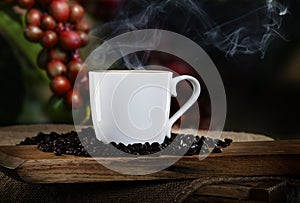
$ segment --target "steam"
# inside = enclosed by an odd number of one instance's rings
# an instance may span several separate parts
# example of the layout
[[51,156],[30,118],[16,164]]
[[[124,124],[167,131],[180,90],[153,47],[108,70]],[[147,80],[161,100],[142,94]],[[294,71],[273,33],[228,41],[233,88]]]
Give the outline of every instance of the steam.
[[[282,24],[283,17],[288,13],[287,7],[274,0],[267,0],[266,4],[239,17],[235,19],[216,26],[204,33],[204,35],[208,41],[220,50],[224,52],[228,55],[232,56],[236,54],[254,54],[258,52],[260,53],[262,58],[263,58],[269,44],[272,40],[279,37],[280,38],[286,40],[279,32],[280,28]],[[232,25],[238,27],[234,30],[232,30]],[[252,20],[254,17],[256,21]]]
[[[259,53],[263,59],[270,42],[277,37],[286,40],[281,33],[280,29],[284,18],[289,13],[287,5],[278,0],[245,1],[246,6],[240,6],[246,10],[234,10],[237,16],[220,16],[225,13],[222,9],[227,6],[232,1],[222,1],[214,0],[210,1],[188,0],[167,0],[163,1],[155,0],[130,0],[126,6],[120,12],[115,21],[96,28],[92,34],[105,40],[123,33],[135,30],[144,29],[164,29],[176,32],[186,36],[198,43],[202,48],[215,47],[227,56],[233,56],[239,54],[254,54]],[[149,54],[146,51],[143,55],[133,54],[124,58],[124,63],[128,69],[138,69],[144,66]],[[218,10],[212,11],[211,5],[218,5]]]

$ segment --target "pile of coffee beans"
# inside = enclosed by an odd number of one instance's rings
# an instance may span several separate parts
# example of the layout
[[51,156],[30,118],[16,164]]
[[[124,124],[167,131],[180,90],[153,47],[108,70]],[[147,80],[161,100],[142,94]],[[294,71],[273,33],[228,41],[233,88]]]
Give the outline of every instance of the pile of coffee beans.
[[162,154],[167,155],[175,155],[182,150],[184,150],[186,156],[189,156],[197,154],[208,154],[212,148],[212,153],[221,153],[223,148],[227,147],[232,143],[232,139],[226,138],[222,140],[201,136],[201,137],[188,134],[178,134],[172,133],[170,138],[166,137],[163,143],[153,142],[155,143],[138,143],[126,145],[119,143],[111,142],[110,144],[106,144],[96,138],[95,132],[92,127],[81,129],[83,130],[79,132],[72,131],[67,133],[60,133],[52,132],[48,134],[40,132],[35,136],[30,138],[28,137],[19,143],[19,145],[36,145],[39,150],[46,152],[52,152],[56,155],[59,156],[63,154],[67,154],[79,156],[84,156],[88,157],[92,155],[93,157],[97,156],[101,157],[114,156],[122,156],[127,155],[124,153],[135,155],[145,155],[154,154],[158,155]]

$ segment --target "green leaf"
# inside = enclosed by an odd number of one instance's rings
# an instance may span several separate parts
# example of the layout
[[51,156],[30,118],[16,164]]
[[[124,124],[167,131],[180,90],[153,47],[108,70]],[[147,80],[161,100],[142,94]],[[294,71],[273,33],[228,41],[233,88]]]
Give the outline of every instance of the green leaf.
[[24,37],[23,32],[25,23],[24,22],[24,16],[15,12],[11,6],[0,11],[0,33],[8,40],[10,45],[13,49],[15,54],[16,59],[22,67],[24,76],[29,82],[42,83],[49,83],[49,79],[44,71],[39,68],[37,64],[37,57],[42,48],[40,44],[30,42]]
[[20,50],[29,61],[31,63],[36,66],[36,59],[37,55],[41,49],[41,46],[38,44],[34,44],[30,42],[27,41],[23,35],[23,26],[15,19],[21,18],[21,16],[17,14],[13,14],[11,9],[5,9],[1,11],[0,12],[0,31],[11,40],[11,43],[15,45],[18,50]]
[[49,96],[49,79],[44,71],[38,68],[36,61],[37,56],[41,49],[41,45],[28,42],[23,35],[24,24],[24,16],[21,15],[15,12],[11,6],[10,7],[6,7],[0,10],[0,33],[7,41],[10,47],[4,47],[4,48],[12,50],[14,55],[12,58],[19,62],[19,64],[22,69],[23,80],[24,80],[23,86],[26,94],[23,102],[23,106],[22,110],[16,122],[27,123],[40,122],[48,119],[44,116],[43,107]]

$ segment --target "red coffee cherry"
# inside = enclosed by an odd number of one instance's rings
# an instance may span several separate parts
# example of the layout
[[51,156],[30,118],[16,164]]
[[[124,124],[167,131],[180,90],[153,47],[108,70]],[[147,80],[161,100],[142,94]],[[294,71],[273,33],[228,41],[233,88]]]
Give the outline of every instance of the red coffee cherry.
[[89,37],[87,33],[82,31],[76,31],[76,32],[79,36],[81,40],[81,47],[86,46],[87,45],[89,41]]
[[57,76],[53,78],[51,82],[50,86],[53,92],[57,95],[61,96],[66,94],[71,88],[71,84],[67,78],[63,76]]
[[49,55],[50,59],[54,60],[58,60],[63,62],[66,63],[68,61],[69,57],[68,58],[68,53],[60,48],[60,47],[57,46],[49,50]]
[[19,5],[23,8],[30,8],[35,4],[35,0],[18,0]]
[[90,26],[88,22],[84,21],[79,21],[81,22],[77,22],[75,25],[75,29],[78,30],[83,31],[87,33],[90,31]]
[[72,31],[64,31],[62,32],[61,32],[59,37],[60,43],[63,49],[68,50],[73,50],[78,49],[81,45],[81,41],[80,37],[76,32]]
[[29,25],[25,28],[24,33],[24,34],[27,39],[28,40],[32,42],[38,42],[41,38],[43,35],[43,31],[38,27],[33,25]]
[[49,62],[47,66],[47,73],[50,78],[53,78],[57,76],[63,75],[65,72],[66,74],[67,68],[64,63],[58,60],[53,60]]
[[39,27],[41,23],[42,12],[40,10],[33,8],[31,9],[29,9],[26,14],[26,19],[25,17],[27,25],[33,25]]
[[58,41],[58,37],[56,33],[56,32],[49,30],[45,32],[44,32],[43,36],[41,40],[41,42],[44,47],[49,48],[53,47]]
[[76,3],[71,5],[70,6],[70,12],[69,21],[71,22],[75,22],[79,21],[83,18],[84,14],[84,10],[82,6]]
[[56,27],[56,22],[52,16],[48,14],[44,14],[41,19],[41,27],[46,30],[54,30]]
[[54,19],[60,22],[64,22],[68,20],[70,13],[69,7],[68,3],[62,0],[53,0],[50,5],[49,7],[49,11],[52,16],[54,17]]
[[79,71],[80,72],[84,68],[84,64],[78,60],[75,59],[75,60],[70,61],[67,66],[68,67],[67,74],[66,74],[69,80],[73,83],[74,83],[77,77],[81,77],[77,79],[80,79],[82,76],[83,75],[78,75]]
[[82,105],[82,99],[81,95],[79,91],[75,89],[73,89],[68,92],[64,98],[64,101],[67,107],[70,108],[75,109],[79,109]]

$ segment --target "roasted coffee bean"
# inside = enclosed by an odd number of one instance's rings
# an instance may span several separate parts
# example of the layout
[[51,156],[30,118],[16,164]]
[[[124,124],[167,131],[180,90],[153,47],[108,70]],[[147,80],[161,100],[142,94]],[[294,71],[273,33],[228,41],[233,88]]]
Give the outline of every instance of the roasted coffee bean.
[[31,141],[29,137],[26,137],[24,141],[25,144],[30,145],[31,145]]
[[200,139],[196,142],[194,143],[196,143],[200,146],[202,146],[204,143],[205,142],[201,139]]
[[155,142],[151,144],[150,147],[153,148],[159,148],[160,144],[157,142]]
[[206,137],[207,138],[203,141],[209,146],[207,147],[215,147],[218,141],[216,141],[216,140],[212,138]]
[[117,148],[122,150],[123,149],[126,147],[123,143],[119,143],[117,146]]
[[132,145],[132,149],[135,151],[141,151],[141,149],[143,145],[140,143],[135,143]]
[[196,143],[200,141],[200,137],[198,135],[194,137],[194,142]]
[[197,152],[198,146],[195,144],[193,144],[188,150],[185,155],[190,156],[195,155],[193,154],[197,154]]
[[182,136],[186,141],[187,142],[191,142],[192,144],[195,140],[195,136],[191,134],[186,134],[188,135],[182,135]]
[[131,154],[132,153],[130,149],[126,148],[122,148],[124,149],[122,151],[126,153]]
[[147,142],[143,145],[147,148],[150,148],[150,144],[151,143]]
[[170,144],[172,142],[171,138],[167,137],[166,136],[163,143],[168,144]]
[[223,150],[221,148],[215,147],[214,147],[212,151],[214,153],[222,153]]
[[74,152],[70,150],[66,150],[66,152],[64,153],[72,155],[73,153]]
[[224,140],[226,144],[230,145],[233,141],[233,140],[229,138],[225,138]]
[[218,140],[217,145],[218,146],[223,147],[221,148],[225,148],[230,144],[228,144],[225,142],[221,140]]
[[21,141],[19,145],[37,145],[38,149],[44,152],[52,152],[58,156],[65,154],[88,157],[90,152],[92,156],[101,156],[105,157],[124,156],[124,153],[135,155],[147,155],[151,154],[160,155],[162,151],[166,148],[169,155],[175,155],[186,152],[185,155],[189,156],[197,154],[205,154],[209,153],[209,149],[213,148],[212,152],[217,153],[221,153],[223,148],[229,146],[233,139],[226,138],[223,140],[225,141],[202,136],[201,137],[188,134],[189,135],[171,133],[171,137],[166,137],[163,143],[155,142],[151,144],[147,142],[143,144],[139,143],[130,144],[126,146],[122,143],[111,142],[110,144],[117,149],[112,151],[111,146],[102,142],[97,139],[93,128],[89,128],[84,128],[79,132],[72,131],[67,133],[60,133],[52,132],[48,134],[40,132],[34,137],[28,137]]
[[205,154],[209,153],[209,149],[205,147],[202,147],[200,150],[199,154]]
[[169,145],[166,143],[162,143],[161,145],[160,143],[160,148],[161,150],[167,147]]
[[62,155],[62,151],[60,149],[56,149],[53,151],[56,156],[61,156]]
[[111,142],[109,143],[115,147],[117,147],[117,144],[115,142]]

